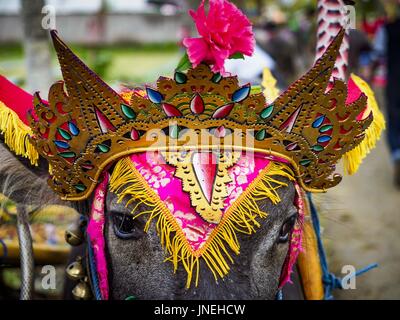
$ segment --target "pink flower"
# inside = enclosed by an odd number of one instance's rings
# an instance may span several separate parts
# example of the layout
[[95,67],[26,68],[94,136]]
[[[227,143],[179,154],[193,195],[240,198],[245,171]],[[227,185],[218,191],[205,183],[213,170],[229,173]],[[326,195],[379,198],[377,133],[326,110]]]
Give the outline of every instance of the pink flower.
[[245,15],[233,4],[226,0],[209,0],[209,10],[207,16],[204,9],[205,0],[202,1],[197,11],[190,10],[190,13],[196,25],[200,38],[184,38],[183,43],[187,49],[188,57],[194,68],[204,61],[211,65],[213,72],[225,73],[224,66],[224,61],[234,54],[239,53],[249,56],[253,55],[255,41],[251,23]]

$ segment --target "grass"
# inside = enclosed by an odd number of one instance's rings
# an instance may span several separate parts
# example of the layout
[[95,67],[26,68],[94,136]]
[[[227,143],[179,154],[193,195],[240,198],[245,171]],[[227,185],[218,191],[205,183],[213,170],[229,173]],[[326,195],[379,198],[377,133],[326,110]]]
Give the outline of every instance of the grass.
[[[167,43],[165,44],[155,44],[145,45],[131,44],[123,45],[90,47],[84,46],[72,45],[71,48],[86,64],[103,78],[107,82],[114,85],[118,83],[126,83],[130,85],[137,85],[149,82],[154,82],[159,75],[170,76],[179,61],[181,54],[176,44]],[[25,82],[26,72],[24,61],[24,53],[21,45],[9,44],[11,45],[2,45],[0,52],[0,73],[12,79],[22,86]],[[54,70],[55,80],[60,79],[61,75],[54,51],[52,54],[52,69]]]
[[1,46],[0,55],[0,61],[2,61],[4,59],[19,59],[23,57],[23,50],[21,46],[16,44],[12,44],[8,45],[3,45]]

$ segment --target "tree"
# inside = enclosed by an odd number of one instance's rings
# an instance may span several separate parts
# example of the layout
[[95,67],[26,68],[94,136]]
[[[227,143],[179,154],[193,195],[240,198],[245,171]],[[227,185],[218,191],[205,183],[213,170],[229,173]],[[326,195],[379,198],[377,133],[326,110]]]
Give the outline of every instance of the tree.
[[21,0],[22,10],[21,14],[23,23],[24,36],[23,43],[26,60],[27,80],[27,88],[30,92],[41,91],[43,98],[47,98],[47,93],[52,81],[51,72],[51,60],[48,37],[48,31],[42,27],[42,9],[45,5],[44,0]]

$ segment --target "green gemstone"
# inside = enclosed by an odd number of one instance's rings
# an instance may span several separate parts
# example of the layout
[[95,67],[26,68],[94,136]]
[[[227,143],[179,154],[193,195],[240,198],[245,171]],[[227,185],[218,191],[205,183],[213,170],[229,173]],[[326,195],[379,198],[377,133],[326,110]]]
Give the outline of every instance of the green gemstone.
[[106,153],[109,152],[110,148],[106,145],[102,144],[98,144],[97,147],[102,153]]
[[61,128],[57,128],[57,130],[62,137],[67,140],[71,140],[72,138],[70,134],[70,133],[65,130]]
[[270,117],[271,116],[274,109],[274,105],[269,105],[271,106],[266,107],[261,113],[260,115],[262,119],[266,119]]
[[211,80],[211,81],[215,83],[219,83],[222,79],[222,75],[219,73],[215,73],[217,74],[214,74]]
[[172,125],[174,126],[170,126],[169,134],[171,138],[176,139],[178,139],[179,135],[179,129],[178,125]]
[[187,78],[186,74],[185,74],[181,72],[177,71],[175,74],[174,78],[176,82],[176,83],[181,84],[183,84],[187,82]]
[[306,166],[311,163],[311,160],[307,159],[303,159],[305,160],[301,160],[299,163],[301,164],[299,165]]
[[266,135],[266,130],[264,129],[261,130],[256,133],[256,136],[255,136],[258,141],[263,141],[265,139]]
[[75,189],[81,192],[85,191],[86,190],[86,186],[82,184],[77,184],[76,186],[75,184]]
[[73,152],[62,152],[58,154],[60,156],[64,158],[72,158],[76,157],[76,154]]
[[324,147],[320,145],[314,145],[312,148],[313,151],[320,152],[324,150]]
[[326,125],[322,126],[319,130],[320,133],[324,133],[332,129],[333,127],[333,125]]
[[132,120],[136,118],[136,113],[128,106],[124,104],[121,104],[121,108],[123,113],[127,118]]

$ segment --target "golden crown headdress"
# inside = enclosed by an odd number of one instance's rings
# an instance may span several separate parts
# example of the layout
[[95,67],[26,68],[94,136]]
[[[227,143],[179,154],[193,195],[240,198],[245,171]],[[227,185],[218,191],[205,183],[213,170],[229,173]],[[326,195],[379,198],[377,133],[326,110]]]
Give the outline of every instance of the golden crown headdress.
[[[145,93],[133,93],[129,102],[107,85],[93,72],[61,41],[56,32],[52,30],[51,34],[61,67],[64,81],[55,83],[50,90],[48,104],[43,102],[37,93],[34,99],[34,112],[29,122],[34,134],[30,138],[41,156],[48,160],[52,170],[52,175],[49,183],[56,193],[69,200],[83,200],[91,194],[103,170],[117,159],[127,154],[157,149],[171,155],[172,149],[180,155],[170,156],[170,163],[177,166],[185,155],[184,151],[200,148],[243,150],[259,152],[278,156],[290,162],[296,172],[298,180],[306,191],[323,191],[338,184],[342,178],[334,173],[336,164],[342,156],[355,147],[363,140],[365,131],[372,120],[372,114],[362,120],[356,119],[365,108],[368,99],[363,94],[350,105],[346,105],[347,89],[345,82],[337,80],[329,87],[329,82],[344,33],[340,32],[323,55],[315,64],[312,69],[269,105],[262,93],[252,93],[250,85],[240,86],[236,77],[224,77],[211,71],[208,65],[203,64],[185,73],[177,71],[173,79],[160,76],[155,87],[145,87]],[[226,163],[233,162],[234,158],[226,159]]]

